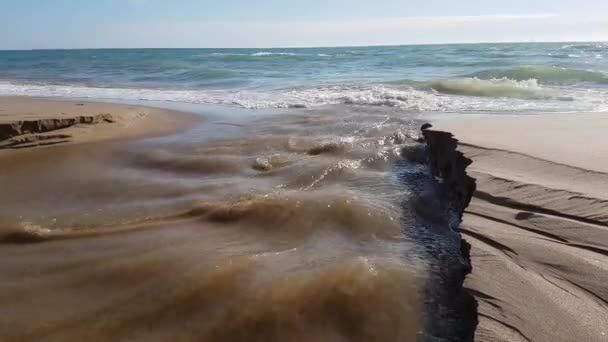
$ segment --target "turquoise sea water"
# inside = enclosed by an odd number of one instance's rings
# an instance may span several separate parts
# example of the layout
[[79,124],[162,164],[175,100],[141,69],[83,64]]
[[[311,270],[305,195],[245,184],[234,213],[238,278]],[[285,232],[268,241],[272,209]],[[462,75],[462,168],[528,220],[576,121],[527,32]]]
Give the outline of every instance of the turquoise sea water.
[[531,43],[527,44],[495,44],[283,49],[137,49],[0,51],[0,95],[14,95],[132,100],[149,100],[238,106],[248,108],[266,108],[313,107],[331,104],[386,106],[410,111],[464,113],[477,112],[505,113],[599,111],[608,110],[608,43]]

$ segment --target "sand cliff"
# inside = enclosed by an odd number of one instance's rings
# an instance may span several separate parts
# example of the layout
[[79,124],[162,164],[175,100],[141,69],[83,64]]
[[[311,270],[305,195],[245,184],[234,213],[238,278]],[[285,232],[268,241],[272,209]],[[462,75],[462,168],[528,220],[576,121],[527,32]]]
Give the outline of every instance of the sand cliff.
[[192,115],[147,107],[102,103],[67,101],[58,101],[46,99],[34,99],[7,97],[0,97],[0,150],[9,150],[56,145],[134,138],[165,134],[185,128],[188,124],[197,118]]
[[430,129],[431,125],[425,124],[422,128],[422,140],[424,147],[422,159],[428,166],[428,174],[419,176],[413,181],[421,186],[412,204],[419,222],[418,231],[414,234],[420,244],[424,246],[432,265],[427,284],[426,296],[428,300],[426,304],[427,315],[426,328],[429,334],[428,340],[437,339],[443,341],[472,341],[478,320],[476,299],[463,286],[467,275],[471,273],[470,246],[462,237],[460,226],[463,214],[470,202],[476,187],[475,180],[466,173],[471,161],[458,150],[458,142],[451,133]]
[[572,114],[523,117],[467,118],[436,122],[435,126],[454,133],[462,142],[458,148],[473,162],[468,172],[477,180],[477,190],[463,218],[461,233],[471,245],[472,273],[466,278],[465,285],[475,296],[479,304],[479,325],[474,338],[478,341],[608,341],[608,200],[608,174],[604,172],[608,165],[604,132],[607,122],[605,114]]

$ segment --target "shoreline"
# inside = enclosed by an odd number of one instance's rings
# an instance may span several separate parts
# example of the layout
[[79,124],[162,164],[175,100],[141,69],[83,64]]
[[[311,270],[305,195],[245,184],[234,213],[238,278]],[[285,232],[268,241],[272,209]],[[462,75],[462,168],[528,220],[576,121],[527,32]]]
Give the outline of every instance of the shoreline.
[[599,341],[608,338],[608,291],[605,285],[608,280],[608,155],[602,132],[608,123],[608,114],[574,114],[569,116],[555,115],[505,117],[459,118],[434,122],[434,129],[451,132],[460,140],[459,149],[474,162],[467,171],[477,182],[477,191],[465,213],[461,227],[462,236],[471,246],[472,273],[467,276],[465,285],[478,301],[479,321],[475,341],[569,341],[573,339]]
[[192,124],[204,118],[194,114],[140,105],[132,105],[113,103],[60,99],[0,96],[0,156],[17,150],[45,148],[52,146],[59,146],[140,139],[167,135],[185,130]]
[[[431,152],[431,165],[446,182],[438,188],[465,213],[459,231],[460,263],[442,280],[449,284],[444,299],[468,319],[461,333],[468,338],[478,320],[475,341],[569,341],[573,338],[594,341],[608,336],[608,257],[608,147],[602,144],[603,133],[608,127],[608,114],[565,114],[507,117],[458,117],[433,122],[432,130],[422,130]],[[120,141],[159,136],[181,131],[202,118],[197,115],[144,106],[81,101],[16,97],[0,97],[0,127],[6,127],[5,139],[0,141],[0,157],[20,150],[46,152],[45,147]],[[11,138],[16,145],[3,147],[3,143]],[[421,196],[419,210],[428,205]],[[474,178],[472,188],[467,174]],[[456,334],[455,330],[445,329],[449,334]]]

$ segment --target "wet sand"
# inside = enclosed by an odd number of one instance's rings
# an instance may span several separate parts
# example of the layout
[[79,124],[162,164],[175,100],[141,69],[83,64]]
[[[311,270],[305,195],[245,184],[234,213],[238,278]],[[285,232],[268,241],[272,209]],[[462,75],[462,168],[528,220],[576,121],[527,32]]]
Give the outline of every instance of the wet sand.
[[64,145],[116,140],[132,139],[164,135],[184,129],[199,119],[194,115],[149,107],[106,103],[10,97],[0,97],[0,153],[11,150],[58,145]]
[[608,117],[604,114],[569,114],[565,115],[540,115],[525,117],[459,118],[452,120],[440,120],[434,123],[434,128],[452,132],[461,140],[460,149],[474,161],[468,172],[477,180],[477,191],[471,204],[466,211],[462,228],[463,237],[472,245],[471,253],[473,268],[465,283],[479,301],[479,326],[475,335],[477,341],[608,341],[608,219],[608,145],[605,133],[608,129]]

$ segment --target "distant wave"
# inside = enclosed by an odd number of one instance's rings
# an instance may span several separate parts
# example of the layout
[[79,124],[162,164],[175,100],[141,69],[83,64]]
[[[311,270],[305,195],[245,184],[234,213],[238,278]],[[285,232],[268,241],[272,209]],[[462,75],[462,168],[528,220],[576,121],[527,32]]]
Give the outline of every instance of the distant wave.
[[509,97],[527,99],[549,99],[553,97],[550,92],[540,87],[536,80],[532,79],[523,81],[517,81],[505,78],[486,80],[475,78],[463,78],[459,79],[452,79],[436,81],[430,83],[430,87],[436,91],[447,94],[471,96],[496,97]]
[[210,55],[218,57],[235,56],[249,56],[249,54],[239,53],[213,53]]
[[264,52],[259,52],[251,54],[251,56],[257,57],[274,56],[294,56],[298,55],[296,53],[284,52],[268,52],[262,51]]
[[273,56],[278,57],[282,56],[285,57],[292,57],[296,56],[307,57],[319,57],[323,58],[332,57],[343,57],[352,55],[353,53],[340,54],[318,53],[310,53],[306,54],[302,53],[284,52],[258,51],[260,52],[246,53],[212,53],[211,56],[218,57],[271,57]]
[[245,60],[252,57],[260,57],[283,56],[290,57],[295,56],[299,56],[299,54],[290,52],[278,52],[262,51],[250,53],[223,52],[213,53],[210,55],[214,57],[227,58],[235,58],[238,60],[242,59]]
[[475,73],[470,76],[485,80],[506,78],[517,81],[537,80],[541,84],[564,84],[586,82],[603,84],[608,82],[608,74],[602,72],[554,67],[540,66],[526,66],[510,69],[499,69],[487,70]]
[[560,48],[565,50],[568,49],[589,50],[595,51],[599,50],[608,49],[608,43],[604,43],[599,42],[595,43],[590,43],[568,44],[564,45]]

